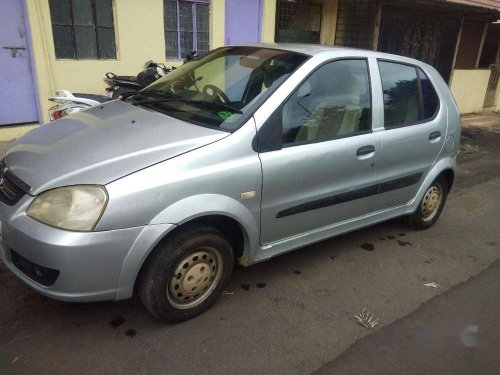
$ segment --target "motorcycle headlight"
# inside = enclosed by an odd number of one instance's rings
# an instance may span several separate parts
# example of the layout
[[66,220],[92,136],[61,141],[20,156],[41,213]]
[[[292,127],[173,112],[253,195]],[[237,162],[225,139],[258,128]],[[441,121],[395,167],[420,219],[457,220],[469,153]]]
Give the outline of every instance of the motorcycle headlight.
[[95,185],[77,185],[53,189],[40,194],[30,205],[27,211],[28,216],[42,223],[62,229],[77,231],[92,231],[100,218],[106,206],[108,198],[107,193],[104,187]]

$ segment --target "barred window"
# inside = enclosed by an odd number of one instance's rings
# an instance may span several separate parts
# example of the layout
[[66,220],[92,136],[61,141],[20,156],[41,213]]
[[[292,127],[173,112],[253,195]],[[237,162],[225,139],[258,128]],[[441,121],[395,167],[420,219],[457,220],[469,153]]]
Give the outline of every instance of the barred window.
[[49,0],[52,27],[55,51],[56,58],[67,59],[116,59],[116,54],[115,35],[113,17],[112,0]]
[[182,59],[187,54],[193,51],[197,51],[199,56],[209,51],[209,0],[200,1],[164,0],[164,24],[166,47],[166,55],[167,59]]

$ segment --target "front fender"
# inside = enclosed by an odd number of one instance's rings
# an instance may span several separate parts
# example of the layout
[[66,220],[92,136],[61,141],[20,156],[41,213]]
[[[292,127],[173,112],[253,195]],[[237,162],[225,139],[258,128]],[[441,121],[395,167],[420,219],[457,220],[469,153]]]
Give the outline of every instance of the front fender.
[[253,251],[258,248],[258,241],[259,235],[258,224],[255,217],[259,218],[258,213],[253,212],[240,202],[230,197],[214,194],[201,194],[183,199],[166,208],[153,218],[150,224],[144,227],[126,256],[121,269],[115,300],[131,298],[136,279],[145,260],[158,243],[173,230],[178,226],[200,217],[212,215],[222,215],[233,219],[238,222],[242,230],[244,239],[244,248],[243,261],[250,258]]
[[116,291],[115,300],[120,300],[132,297],[135,281],[143,264],[147,257],[159,242],[163,238],[176,227],[176,225],[170,224],[164,224],[160,225],[145,225],[127,254],[121,268]]
[[242,258],[244,264],[246,259],[250,259],[252,251],[258,248],[259,228],[258,218],[260,217],[260,206],[257,199],[252,200],[252,204],[247,206],[241,202],[231,197],[217,194],[201,194],[182,199],[169,206],[157,215],[151,222],[151,224],[158,224],[171,223],[181,225],[195,219],[206,216],[213,215],[219,215],[228,217],[238,222],[242,230],[244,239],[244,252]]

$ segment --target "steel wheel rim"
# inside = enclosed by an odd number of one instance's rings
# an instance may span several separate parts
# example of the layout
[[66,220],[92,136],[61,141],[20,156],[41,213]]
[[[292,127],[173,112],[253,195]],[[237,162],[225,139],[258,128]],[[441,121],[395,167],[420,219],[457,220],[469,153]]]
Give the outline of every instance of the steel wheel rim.
[[424,196],[421,206],[422,218],[423,221],[426,222],[432,221],[437,214],[443,198],[443,194],[441,186],[438,184],[433,184],[427,191]]
[[222,258],[218,250],[212,247],[203,247],[196,250],[186,256],[174,266],[167,282],[166,292],[169,303],[176,309],[188,309],[196,307],[206,300],[217,286],[222,275],[223,265]]

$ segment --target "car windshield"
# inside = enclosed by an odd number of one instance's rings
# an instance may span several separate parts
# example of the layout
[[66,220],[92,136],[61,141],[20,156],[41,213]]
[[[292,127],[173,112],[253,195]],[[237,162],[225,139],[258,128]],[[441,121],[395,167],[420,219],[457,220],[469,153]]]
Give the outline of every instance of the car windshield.
[[216,50],[202,59],[185,64],[172,71],[140,92],[127,98],[132,104],[144,106],[192,123],[228,131],[235,131],[261,103],[309,57],[307,55],[287,51],[255,47],[225,47]]

